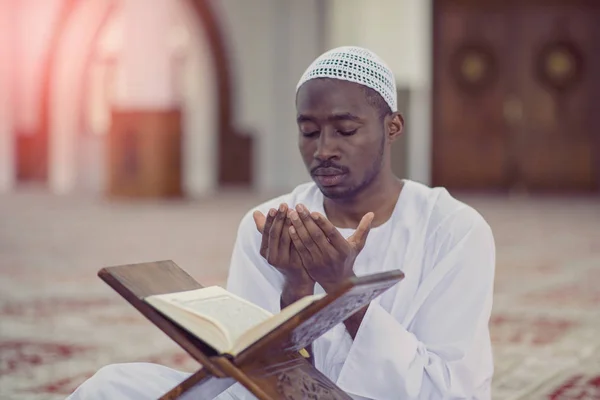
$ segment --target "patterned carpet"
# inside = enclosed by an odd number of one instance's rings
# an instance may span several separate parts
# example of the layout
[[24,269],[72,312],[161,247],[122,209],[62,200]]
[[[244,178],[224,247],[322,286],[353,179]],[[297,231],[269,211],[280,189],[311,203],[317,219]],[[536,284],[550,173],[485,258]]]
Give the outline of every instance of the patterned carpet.
[[[223,284],[238,220],[247,209],[262,199],[248,195],[226,195],[200,203],[112,203],[84,198],[58,198],[29,191],[0,198],[0,399],[62,400],[79,384],[103,365],[116,362],[151,361],[191,371],[197,364],[95,277],[96,271],[103,266],[164,259],[172,259],[204,284]],[[466,201],[478,208],[494,228],[498,250],[495,304],[492,324],[496,369],[493,392],[493,399],[600,399],[600,202],[596,199],[547,199],[466,197]]]

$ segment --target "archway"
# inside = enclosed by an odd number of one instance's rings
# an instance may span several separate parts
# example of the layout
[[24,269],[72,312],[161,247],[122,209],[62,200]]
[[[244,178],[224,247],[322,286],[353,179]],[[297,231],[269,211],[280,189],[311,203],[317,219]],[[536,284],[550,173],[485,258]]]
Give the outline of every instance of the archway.
[[[69,192],[73,187],[75,170],[76,134],[81,129],[82,99],[84,95],[85,77],[90,66],[93,53],[98,41],[100,32],[117,5],[118,1],[102,0],[91,2],[80,2],[69,0],[65,4],[65,11],[56,29],[43,84],[43,94],[41,100],[41,117],[43,134],[50,139],[48,149],[51,167],[49,183],[52,189],[57,192]],[[217,116],[216,120],[218,152],[217,172],[219,185],[250,185],[252,180],[251,167],[252,144],[250,137],[238,135],[234,128],[233,97],[233,89],[229,57],[217,17],[206,0],[185,0],[190,5],[207,37],[215,73],[216,89]],[[68,58],[69,50],[74,48],[84,49],[83,55],[77,59]],[[82,34],[77,31],[77,23],[95,27]]]

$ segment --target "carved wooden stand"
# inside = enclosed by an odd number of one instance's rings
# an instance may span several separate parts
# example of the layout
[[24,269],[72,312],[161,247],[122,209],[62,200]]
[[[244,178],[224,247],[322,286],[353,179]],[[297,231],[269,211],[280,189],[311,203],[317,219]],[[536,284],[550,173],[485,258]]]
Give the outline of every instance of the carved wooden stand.
[[380,294],[405,277],[401,271],[393,271],[352,279],[345,282],[336,290],[305,309],[265,336],[234,358],[218,354],[201,341],[162,315],[143,300],[146,296],[197,289],[203,287],[172,261],[153,262],[102,268],[97,275],[102,279],[202,365],[201,369],[160,398],[166,400],[175,399],[193,387],[201,399],[213,399],[237,381],[260,400],[275,400],[279,399],[294,400],[314,399],[325,400],[352,400],[349,396],[299,354],[299,350],[310,346],[314,340],[359,310]]

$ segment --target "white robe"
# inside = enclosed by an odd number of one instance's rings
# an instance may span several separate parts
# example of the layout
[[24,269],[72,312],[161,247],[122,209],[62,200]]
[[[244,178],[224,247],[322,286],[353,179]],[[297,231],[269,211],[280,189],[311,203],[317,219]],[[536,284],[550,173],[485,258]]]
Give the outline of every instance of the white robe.
[[[407,179],[391,218],[386,223],[371,230],[365,247],[355,262],[354,271],[358,276],[395,269],[402,269],[407,277],[371,303],[354,340],[350,337],[343,324],[339,324],[316,341],[313,348],[316,367],[355,399],[491,399],[490,387],[493,371],[492,351],[488,326],[491,311],[495,264],[495,246],[491,229],[480,214],[470,207],[452,197],[442,188],[430,188]],[[252,209],[241,221],[231,261],[227,289],[274,313],[279,311],[283,277],[259,255],[260,239],[252,218]],[[105,367],[81,386],[68,400],[107,399],[136,399],[156,398],[186,378],[186,374],[153,364],[122,364]],[[283,202],[293,206],[301,202],[310,210],[324,214],[322,194],[313,182],[299,186],[291,193],[262,204],[257,208],[264,213]],[[217,399],[254,399],[241,385],[234,385]],[[339,229],[346,238],[353,230]],[[195,398],[192,390],[185,398]],[[315,292],[323,292],[318,284]]]

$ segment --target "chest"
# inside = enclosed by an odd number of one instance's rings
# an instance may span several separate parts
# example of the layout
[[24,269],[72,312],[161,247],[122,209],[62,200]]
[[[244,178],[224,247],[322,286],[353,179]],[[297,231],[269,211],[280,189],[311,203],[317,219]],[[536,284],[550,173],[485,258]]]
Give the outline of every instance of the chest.
[[365,246],[355,261],[354,270],[355,274],[359,276],[399,269],[404,272],[405,278],[399,283],[374,300],[399,321],[402,322],[408,312],[422,280],[424,255],[425,250],[423,241],[417,232],[403,228],[395,229],[387,229],[371,232]]

